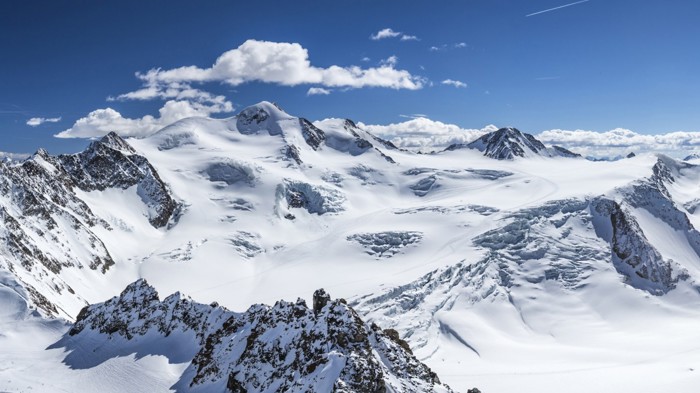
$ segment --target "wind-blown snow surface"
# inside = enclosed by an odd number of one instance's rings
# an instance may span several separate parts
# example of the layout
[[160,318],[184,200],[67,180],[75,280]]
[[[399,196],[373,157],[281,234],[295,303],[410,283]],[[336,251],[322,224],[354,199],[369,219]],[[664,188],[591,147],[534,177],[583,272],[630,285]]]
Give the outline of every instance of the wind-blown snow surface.
[[[593,162],[578,158],[532,156],[500,161],[467,148],[427,155],[403,151],[342,119],[312,123],[290,115],[270,103],[261,103],[228,120],[193,118],[177,122],[148,138],[127,140],[137,154],[147,158],[180,207],[166,226],[152,226],[153,210],[137,186],[74,191],[104,225],[89,227],[116,263],[103,273],[71,265],[46,277],[73,283],[76,297],[41,286],[41,294],[74,318],[85,302],[101,302],[119,293],[127,283],[144,277],[162,293],[181,291],[204,305],[216,301],[231,310],[244,311],[252,304],[306,298],[319,287],[348,300],[362,316],[384,328],[394,328],[408,341],[417,357],[437,372],[443,382],[460,392],[477,385],[483,392],[535,391],[548,392],[630,391],[641,392],[695,392],[700,384],[700,297],[696,286],[700,275],[700,208],[700,167],[649,154],[612,162]],[[32,279],[18,264],[14,272],[1,268],[0,391],[44,390],[50,385],[57,390],[166,391],[177,382],[188,365],[156,355],[139,357],[135,350],[91,368],[70,369],[60,348],[45,350],[67,332],[66,325],[31,314],[34,301],[17,279]]]

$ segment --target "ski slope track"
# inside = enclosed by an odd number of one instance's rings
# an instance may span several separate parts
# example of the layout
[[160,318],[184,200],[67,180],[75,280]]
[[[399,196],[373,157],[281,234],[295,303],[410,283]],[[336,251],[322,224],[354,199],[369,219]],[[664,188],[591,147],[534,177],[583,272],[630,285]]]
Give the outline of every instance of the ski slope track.
[[186,118],[142,139],[123,139],[112,132],[75,155],[52,155],[42,149],[23,161],[0,162],[0,391],[107,392],[325,392],[464,392],[476,386],[484,393],[520,391],[555,392],[697,392],[700,385],[700,168],[696,156],[682,162],[663,155],[639,155],[612,161],[592,161],[560,147],[549,146],[514,128],[502,128],[472,142],[425,155],[406,151],[344,119],[309,120],[286,113],[274,103],[261,102],[228,119]]

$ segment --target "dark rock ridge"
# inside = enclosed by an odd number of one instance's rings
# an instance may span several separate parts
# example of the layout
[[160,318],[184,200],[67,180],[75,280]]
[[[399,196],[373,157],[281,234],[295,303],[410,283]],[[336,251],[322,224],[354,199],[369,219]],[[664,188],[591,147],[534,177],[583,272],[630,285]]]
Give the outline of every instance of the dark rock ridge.
[[[345,120],[341,131],[327,132],[317,127],[307,119],[292,116],[283,111],[278,105],[264,101],[244,109],[236,116],[236,126],[239,132],[247,135],[264,133],[281,136],[285,143],[280,153],[282,158],[298,165],[303,164],[303,143],[316,152],[326,147],[355,156],[372,150],[389,162],[396,163],[393,159],[379,148],[381,147],[388,150],[399,150],[394,144],[376,136],[360,128],[351,120]],[[293,122],[298,122],[300,135],[296,135],[295,127],[290,126]],[[284,127],[281,123],[285,123]]]
[[[375,324],[366,324],[343,299],[333,299],[322,289],[314,293],[313,309],[309,309],[302,299],[292,302],[279,301],[273,306],[255,305],[243,313],[231,312],[216,304],[206,305],[197,303],[177,293],[160,301],[156,292],[144,279],[129,285],[120,295],[100,304],[91,305],[82,310],[70,332],[51,347],[69,350],[65,360],[68,365],[96,365],[115,356],[124,356],[123,348],[132,348],[134,352],[151,351],[191,362],[173,388],[178,392],[197,391],[261,392],[265,391],[364,392],[451,392],[450,388],[442,384],[435,373],[413,356],[408,345],[395,330],[384,331]],[[180,349],[168,355],[174,346]]]
[[674,288],[679,279],[687,279],[687,274],[683,271],[676,273],[673,265],[668,261],[664,260],[660,253],[649,241],[632,214],[618,203],[612,200],[604,198],[597,198],[591,205],[591,210],[594,216],[599,216],[609,220],[609,231],[604,231],[602,236],[610,243],[612,252],[612,261],[617,270],[626,277],[629,284],[635,287],[646,290],[653,294],[663,294]]
[[452,151],[465,148],[474,149],[482,152],[484,156],[500,160],[511,160],[516,158],[537,155],[547,157],[566,157],[573,158],[582,156],[559,146],[555,146],[548,148],[540,141],[530,134],[524,133],[513,127],[506,127],[484,135],[474,141],[467,144],[453,144],[444,149],[447,151]]
[[337,213],[345,210],[344,204],[346,199],[343,193],[334,188],[311,184],[289,179],[285,179],[283,183],[278,185],[276,189],[277,209],[278,215],[282,216],[289,212],[289,209],[303,209],[312,214],[322,215],[328,213]]
[[77,194],[76,190],[89,191],[136,186],[138,194],[153,213],[149,220],[154,227],[166,226],[178,206],[165,185],[147,159],[137,154],[130,145],[113,132],[94,142],[84,151],[78,154],[51,156],[43,148],[22,162],[0,163],[0,194],[3,198],[0,204],[0,244],[5,251],[0,257],[0,267],[14,273],[18,283],[27,290],[32,304],[48,315],[70,317],[70,313],[46,299],[74,298],[68,302],[84,302],[61,277],[65,268],[87,268],[105,273],[115,262],[102,241],[94,231],[95,227],[111,229],[109,224],[95,215],[88,206]]
[[137,191],[143,202],[154,212],[149,218],[149,222],[156,228],[165,226],[172,217],[176,210],[178,205],[171,195],[167,186],[161,179],[157,172],[144,156],[138,155],[130,145],[115,133],[111,132],[100,140],[91,143],[87,149],[80,153],[68,155],[60,155],[51,160],[53,164],[61,168],[77,187],[84,191],[104,190],[108,188],[115,188],[126,189],[133,186],[137,186]]

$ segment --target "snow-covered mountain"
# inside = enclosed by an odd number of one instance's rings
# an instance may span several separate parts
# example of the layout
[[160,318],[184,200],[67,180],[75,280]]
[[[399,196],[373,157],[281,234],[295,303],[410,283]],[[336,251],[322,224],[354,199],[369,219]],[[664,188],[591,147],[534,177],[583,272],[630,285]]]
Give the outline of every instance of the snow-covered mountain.
[[[512,128],[500,129],[471,143],[431,155],[408,152],[342,118],[314,122],[288,114],[274,104],[263,101],[228,119],[188,118],[169,125],[148,138],[125,140],[111,133],[78,154],[53,156],[42,150],[24,161],[0,162],[0,349],[0,391],[46,390],[61,391],[242,391],[362,390],[352,383],[375,383],[379,391],[422,391],[478,387],[484,392],[524,390],[584,392],[592,391],[691,392],[700,384],[700,349],[693,345],[700,337],[700,231],[700,167],[659,155],[641,155],[618,161],[592,162],[556,147],[547,148],[533,137]],[[326,307],[315,307],[311,294],[320,287],[348,301],[324,300]],[[192,299],[176,294],[160,301],[156,293],[187,293]],[[347,333],[362,331],[354,342]],[[287,304],[279,299],[306,299]]]
[[71,350],[65,362],[74,367],[86,367],[88,363],[98,363],[132,349],[138,352],[156,349],[165,351],[161,354],[169,358],[187,358],[191,362],[174,387],[178,391],[206,392],[293,391],[378,392],[382,391],[405,392],[451,392],[430,369],[415,358],[407,344],[394,330],[383,330],[375,324],[367,325],[343,299],[332,300],[324,290],[315,290],[312,309],[301,298],[295,302],[278,302],[273,306],[253,305],[245,313],[235,313],[215,304],[207,305],[197,303],[177,293],[160,301],[157,292],[142,279],[126,287],[120,295],[105,302],[87,307],[80,312],[74,325],[64,338],[53,346]]
[[517,157],[531,157],[535,156],[554,157],[565,157],[574,158],[582,156],[559,146],[553,146],[548,148],[531,134],[524,133],[513,127],[507,127],[484,135],[476,140],[467,144],[454,144],[447,147],[448,151],[466,148],[478,150],[484,154],[484,156],[500,160],[511,160]]

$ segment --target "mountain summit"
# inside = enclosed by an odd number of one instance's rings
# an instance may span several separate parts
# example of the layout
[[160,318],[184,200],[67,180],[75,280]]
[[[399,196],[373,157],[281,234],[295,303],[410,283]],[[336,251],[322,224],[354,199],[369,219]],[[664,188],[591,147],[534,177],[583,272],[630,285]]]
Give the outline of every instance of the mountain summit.
[[529,157],[533,156],[556,157],[581,157],[579,155],[559,146],[555,146],[548,148],[540,141],[530,134],[524,133],[513,127],[507,127],[484,135],[471,143],[465,144],[453,144],[445,149],[449,151],[465,148],[478,150],[484,153],[484,156],[500,160],[511,160],[517,157]]

